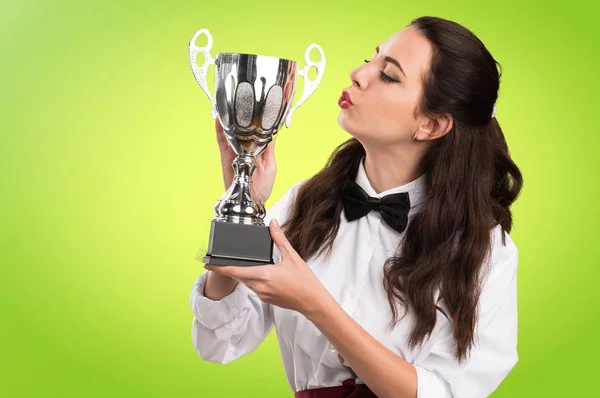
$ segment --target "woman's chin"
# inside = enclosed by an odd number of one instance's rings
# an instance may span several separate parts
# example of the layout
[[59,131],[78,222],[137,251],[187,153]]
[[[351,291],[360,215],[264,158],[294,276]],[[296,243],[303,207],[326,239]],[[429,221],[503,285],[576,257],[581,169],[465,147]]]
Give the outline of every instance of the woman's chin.
[[348,118],[343,109],[342,109],[338,117],[338,125],[345,131],[350,134],[354,136],[357,131],[356,126],[354,126],[351,120],[348,120]]
[[355,126],[349,121],[341,115],[338,119],[338,124],[342,129],[355,138],[359,140],[360,140],[366,136],[365,131]]

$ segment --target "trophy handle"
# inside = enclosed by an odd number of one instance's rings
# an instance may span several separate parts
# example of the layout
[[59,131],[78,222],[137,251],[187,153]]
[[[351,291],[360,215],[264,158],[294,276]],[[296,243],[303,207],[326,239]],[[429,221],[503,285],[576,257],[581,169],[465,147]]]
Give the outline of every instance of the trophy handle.
[[[304,85],[301,97],[295,105],[291,108],[286,117],[285,122],[287,128],[291,127],[291,122],[292,116],[296,109],[312,95],[319,85],[324,73],[326,61],[324,53],[322,49],[318,44],[313,43],[308,46],[305,52],[305,65],[303,69],[298,71],[298,75],[304,76]],[[310,60],[310,52],[315,47],[320,53],[322,59],[318,62],[314,62]],[[317,70],[317,75],[313,81],[308,78],[308,70],[314,66]]]
[[[212,108],[211,115],[214,120],[217,116],[216,103],[209,90],[206,80],[206,73],[208,68],[211,64],[215,65],[215,59],[209,54],[212,47],[213,41],[212,35],[210,33],[207,29],[201,29],[194,34],[189,45],[189,55],[190,63],[194,76],[196,80],[211,102]],[[202,34],[205,34],[209,40],[205,47],[198,47],[195,43],[196,39]],[[197,55],[199,52],[203,52],[205,59],[204,63],[200,68],[197,63]]]

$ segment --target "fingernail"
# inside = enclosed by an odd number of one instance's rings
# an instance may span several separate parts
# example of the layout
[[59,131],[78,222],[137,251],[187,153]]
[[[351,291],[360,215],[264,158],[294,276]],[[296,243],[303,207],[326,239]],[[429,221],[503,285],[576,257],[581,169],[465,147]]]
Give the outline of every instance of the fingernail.
[[276,219],[273,219],[272,222],[274,227],[278,229],[280,228],[280,227]]

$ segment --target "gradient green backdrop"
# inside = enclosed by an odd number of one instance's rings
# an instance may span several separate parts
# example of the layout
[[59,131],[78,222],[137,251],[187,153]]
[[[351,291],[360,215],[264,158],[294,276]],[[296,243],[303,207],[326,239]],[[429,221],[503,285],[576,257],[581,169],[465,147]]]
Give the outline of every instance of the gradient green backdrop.
[[374,47],[417,16],[427,14],[453,19],[474,30],[504,68],[497,116],[505,132],[513,155],[525,176],[525,189],[514,209],[516,225],[512,235],[520,250],[519,295],[520,328],[519,337],[520,362],[493,397],[600,397],[597,379],[600,334],[597,300],[599,247],[597,243],[599,155],[597,77],[598,6],[581,2],[524,4],[519,1],[504,2],[392,1],[347,2],[149,1],[58,1],[0,3],[0,194],[1,258],[0,397],[283,397],[292,396],[284,375],[274,331],[256,351],[226,366],[203,362],[191,347],[189,293],[194,280],[205,269],[193,256],[206,244],[213,205],[223,191],[209,102],[194,80],[188,61],[188,43],[195,30],[208,27],[214,35],[213,55],[219,52],[250,52],[296,59],[302,63],[305,46],[315,41],[324,48],[328,64],[321,87],[296,113],[292,129],[282,129],[277,141],[279,173],[269,207],[292,184],[317,172],[336,145],[349,137],[337,124],[337,97],[349,83],[348,72],[372,54]]

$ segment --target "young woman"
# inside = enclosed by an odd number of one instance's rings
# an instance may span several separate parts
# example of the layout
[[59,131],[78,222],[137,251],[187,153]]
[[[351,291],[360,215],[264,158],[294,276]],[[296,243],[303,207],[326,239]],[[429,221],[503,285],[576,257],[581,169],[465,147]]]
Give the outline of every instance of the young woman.
[[[500,77],[497,63],[476,35],[455,22],[423,16],[378,45],[372,58],[351,73],[351,85],[340,97],[339,124],[353,137],[335,149],[327,165],[313,177],[293,185],[267,213],[278,264],[255,267],[209,266],[194,284],[190,302],[194,315],[192,330],[194,348],[204,360],[225,364],[255,350],[275,326],[287,378],[296,397],[371,397],[468,398],[489,396],[517,363],[517,249],[509,234],[513,223],[510,208],[522,189],[522,174],[511,159],[503,133],[494,115]],[[270,195],[276,172],[273,144],[261,156],[254,179],[256,192],[265,199]],[[233,153],[220,137],[225,184],[231,184]]]

